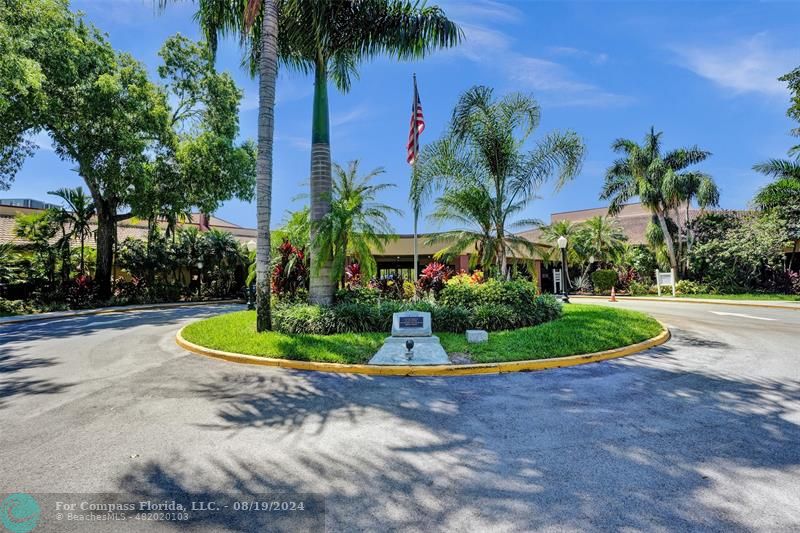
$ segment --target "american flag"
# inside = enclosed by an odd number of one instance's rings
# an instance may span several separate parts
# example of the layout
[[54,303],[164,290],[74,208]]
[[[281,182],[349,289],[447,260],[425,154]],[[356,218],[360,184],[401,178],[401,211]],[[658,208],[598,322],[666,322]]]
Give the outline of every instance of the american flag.
[[412,110],[410,124],[410,129],[407,147],[407,162],[413,165],[416,161],[419,151],[419,135],[425,130],[425,125],[422,107],[420,100],[416,82],[416,76],[414,76],[414,99],[412,105]]

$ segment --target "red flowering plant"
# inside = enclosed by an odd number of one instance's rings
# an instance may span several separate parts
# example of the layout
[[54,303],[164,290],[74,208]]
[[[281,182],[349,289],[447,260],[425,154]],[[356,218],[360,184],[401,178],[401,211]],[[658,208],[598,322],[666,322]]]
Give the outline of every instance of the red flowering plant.
[[86,274],[82,274],[77,276],[66,284],[65,290],[67,302],[70,308],[76,309],[90,307],[94,299],[94,286],[92,278]]
[[447,281],[453,273],[451,268],[439,262],[431,262],[423,270],[417,282],[418,289],[423,292],[431,292],[436,296],[444,287]]
[[271,292],[280,298],[287,298],[292,299],[297,297],[298,291],[307,289],[309,280],[307,260],[303,249],[298,248],[292,245],[290,241],[284,239],[278,250],[279,255],[273,268],[271,279]]
[[362,286],[362,274],[361,265],[358,263],[353,263],[348,265],[345,269],[345,288],[351,289]]

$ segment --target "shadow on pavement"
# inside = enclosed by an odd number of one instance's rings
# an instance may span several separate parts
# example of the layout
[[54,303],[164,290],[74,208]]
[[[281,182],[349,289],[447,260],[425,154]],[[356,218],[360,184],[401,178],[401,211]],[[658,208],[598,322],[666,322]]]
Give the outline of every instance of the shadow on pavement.
[[[201,426],[219,434],[220,443],[234,436],[255,436],[264,444],[245,459],[221,450],[206,460],[177,456],[174,461],[136,465],[120,481],[119,489],[148,496],[173,491],[198,495],[215,490],[252,495],[274,492],[311,492],[325,496],[327,530],[466,530],[595,529],[744,530],[754,527],[797,527],[796,495],[780,505],[771,502],[766,491],[776,482],[776,472],[792,473],[800,464],[800,427],[788,419],[800,401],[800,384],[796,381],[742,380],[685,369],[665,369],[649,365],[649,357],[668,356],[670,348],[662,347],[636,359],[540,373],[447,379],[435,378],[408,379],[236,370],[197,384],[193,393],[217,406],[217,423]],[[220,524],[209,520],[207,530],[251,531],[246,523]],[[751,490],[742,491],[736,483],[746,476]]]

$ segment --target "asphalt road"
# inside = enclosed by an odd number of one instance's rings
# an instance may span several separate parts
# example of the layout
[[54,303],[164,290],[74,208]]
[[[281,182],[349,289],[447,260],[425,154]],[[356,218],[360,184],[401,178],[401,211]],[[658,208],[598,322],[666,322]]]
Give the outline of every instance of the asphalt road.
[[[224,492],[236,497],[280,493],[311,493],[324,499],[327,531],[720,530],[799,530],[800,519],[800,311],[656,302],[616,303],[649,312],[670,326],[674,338],[666,345],[632,357],[567,369],[494,376],[435,378],[370,377],[308,373],[236,365],[188,354],[174,344],[174,334],[183,323],[227,308],[217,307],[148,311],[0,327],[0,493],[108,492],[153,497],[179,493],[202,499],[204,494]],[[132,531],[259,531],[309,528],[290,515],[211,513],[191,526],[152,522]],[[74,526],[76,531],[123,531],[120,527],[99,523]],[[36,531],[67,531],[42,522]]]

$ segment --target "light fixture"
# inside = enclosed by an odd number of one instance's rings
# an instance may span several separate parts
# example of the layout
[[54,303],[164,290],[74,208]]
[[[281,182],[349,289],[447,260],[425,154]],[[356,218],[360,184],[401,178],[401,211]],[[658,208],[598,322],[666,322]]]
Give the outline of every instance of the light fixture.
[[568,241],[566,237],[562,235],[557,240],[558,247],[563,250],[567,247]]

